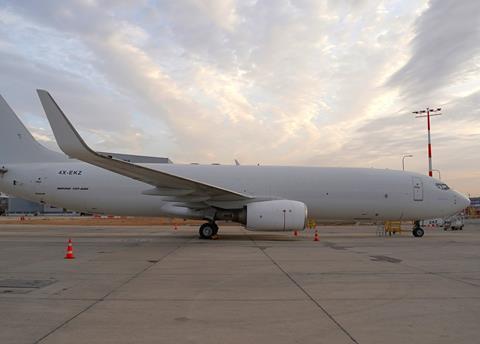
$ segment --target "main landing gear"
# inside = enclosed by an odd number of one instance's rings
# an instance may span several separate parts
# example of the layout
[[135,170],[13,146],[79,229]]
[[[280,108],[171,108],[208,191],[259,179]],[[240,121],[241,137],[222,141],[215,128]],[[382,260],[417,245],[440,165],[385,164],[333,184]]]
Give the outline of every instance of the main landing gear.
[[211,239],[213,238],[217,235],[218,231],[218,227],[215,222],[208,222],[203,224],[202,224],[199,229],[199,234],[201,239]]
[[424,231],[421,227],[420,225],[420,221],[415,221],[414,226],[413,230],[412,228],[412,233],[414,237],[422,237],[424,235]]

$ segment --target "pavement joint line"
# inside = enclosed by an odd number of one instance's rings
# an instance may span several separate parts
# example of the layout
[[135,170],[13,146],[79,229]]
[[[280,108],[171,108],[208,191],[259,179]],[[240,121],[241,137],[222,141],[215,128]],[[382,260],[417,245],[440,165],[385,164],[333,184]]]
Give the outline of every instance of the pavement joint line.
[[264,251],[266,250],[262,250],[263,253],[270,259],[271,259],[272,263],[276,265],[280,271],[284,273],[297,287],[299,289],[320,309],[321,309],[324,314],[340,329],[350,338],[353,343],[359,344],[357,340],[334,318],[319,302],[315,299],[287,272],[270,256]]
[[[462,273],[461,271],[443,272],[434,272],[423,269],[419,267],[404,263],[402,259],[399,263],[399,265],[400,265],[414,269],[422,272],[421,274],[427,275],[431,275],[439,277],[457,282],[467,285],[475,287],[480,287],[480,285],[475,283],[466,281],[448,276],[448,274],[457,273]],[[361,255],[365,256],[369,254],[364,252],[359,252],[351,251]],[[474,273],[476,272],[475,270]]]
[[[397,264],[399,265],[413,269],[422,272],[421,275],[431,275],[454,281],[463,284],[475,287],[480,287],[480,285],[475,283],[466,281],[448,276],[448,274],[457,273],[462,273],[461,271],[447,272],[435,272],[429,271],[413,265],[406,263],[402,260]],[[367,253],[357,253],[364,256],[371,256]]]
[[[443,278],[448,280],[453,281],[473,287],[480,287],[480,285],[475,283],[462,280],[461,279],[448,276],[450,274],[458,273],[462,273],[462,271],[450,271],[444,272],[438,271],[436,272],[423,269],[417,266],[411,265],[403,262],[403,260],[398,263],[398,264],[418,271],[421,271],[420,275],[431,275]],[[479,271],[477,271],[470,271],[466,273],[475,273]],[[367,255],[367,253],[362,253],[358,252],[358,254],[363,255]],[[415,274],[417,273],[413,273],[411,274]]]
[[55,332],[63,327],[79,316],[92,308],[99,303],[105,300],[107,297],[120,288],[124,286],[139,276],[146,271],[150,269],[157,264],[163,261],[167,257],[175,252],[184,245],[179,245],[174,248],[158,259],[157,263],[151,263],[146,267],[141,270],[116,287],[112,289],[102,297],[96,300],[85,308],[68,319],[35,341],[34,344],[38,344]]
[[113,275],[117,276],[124,275],[129,276],[132,274],[130,273],[122,272],[117,273],[101,272],[63,272],[41,271],[2,271],[0,275],[13,274],[20,274],[24,275],[27,274],[34,275],[38,275],[49,274],[57,276],[69,276],[86,275],[84,276],[93,275],[100,275],[104,276],[109,275]]
[[[253,298],[249,299],[230,298],[204,298],[200,299],[196,298],[119,298],[109,298],[101,302],[123,301],[130,302],[136,302],[140,301],[147,302],[167,302],[171,301],[178,302],[204,301],[213,302],[290,302],[305,301],[305,298],[271,298],[257,299]],[[467,296],[463,297],[449,296],[438,296],[428,297],[430,296],[406,297],[400,297],[340,297],[327,298],[323,297],[317,298],[326,301],[365,301],[370,300],[375,301],[416,300],[475,300],[480,299],[480,296]],[[10,296],[0,297],[0,303],[7,301],[30,301],[35,300],[58,301],[97,301],[97,298],[63,298],[41,297],[21,297],[8,295]]]
[[260,250],[291,282],[313,303],[337,326],[346,336],[348,336],[353,343],[360,344],[334,317],[315,299],[284,269],[268,254],[264,248],[258,247],[257,243],[251,236],[247,235],[248,238],[254,242]]
[[[423,272],[423,273],[427,275],[431,275],[443,278],[449,280],[457,282],[463,284],[475,287],[480,287],[480,285],[475,283],[466,281],[448,276],[448,274],[454,273],[455,272],[446,273],[438,272],[434,272],[422,269],[423,268],[412,266],[413,265],[404,264],[404,265],[418,270]],[[463,272],[459,272],[457,273],[461,273]]]

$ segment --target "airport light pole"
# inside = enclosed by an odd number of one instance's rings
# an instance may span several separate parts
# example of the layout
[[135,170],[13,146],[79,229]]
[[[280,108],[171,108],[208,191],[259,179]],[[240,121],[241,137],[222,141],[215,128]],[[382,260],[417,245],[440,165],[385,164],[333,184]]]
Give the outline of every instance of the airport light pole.
[[435,116],[441,115],[440,110],[441,112],[441,108],[432,109],[427,107],[427,109],[425,110],[413,111],[412,113],[416,114],[415,118],[419,118],[426,117],[427,119],[427,126],[428,142],[428,146],[429,176],[431,177],[433,176],[432,167],[432,158],[431,139],[430,130],[431,126],[430,125],[430,117]]
[[405,168],[405,162],[404,164],[405,158],[409,157],[413,157],[413,155],[411,154],[404,154],[402,157],[402,169],[404,172]]
[[436,169],[431,170],[434,171],[438,173],[439,179],[440,181],[441,179],[441,175],[440,170]]

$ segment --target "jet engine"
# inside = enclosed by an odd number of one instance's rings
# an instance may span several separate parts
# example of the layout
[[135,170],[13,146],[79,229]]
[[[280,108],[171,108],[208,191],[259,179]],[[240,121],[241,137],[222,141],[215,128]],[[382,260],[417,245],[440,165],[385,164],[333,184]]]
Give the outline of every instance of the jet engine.
[[306,227],[307,221],[307,207],[303,202],[288,200],[273,200],[269,201],[265,201],[249,203],[246,207],[245,222],[246,229],[254,231],[285,231],[302,230]]

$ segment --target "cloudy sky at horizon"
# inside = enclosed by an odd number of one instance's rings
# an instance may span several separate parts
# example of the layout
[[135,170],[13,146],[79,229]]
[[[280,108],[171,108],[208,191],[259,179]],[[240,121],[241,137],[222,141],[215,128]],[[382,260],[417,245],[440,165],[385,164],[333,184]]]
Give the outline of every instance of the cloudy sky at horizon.
[[432,118],[433,164],[448,184],[462,192],[480,196],[480,1],[430,0],[360,1],[258,0],[112,1],[79,0],[13,1],[0,0],[0,91],[38,140],[48,147],[55,147],[52,134],[35,93],[36,88],[48,89],[90,145],[96,150],[171,157],[174,162],[232,163],[235,158],[244,164],[271,164],[367,167],[401,169],[401,155],[407,153],[415,155],[406,160],[406,169],[426,173],[428,166],[426,154],[426,121],[415,118],[411,112],[428,106],[443,107],[443,115]]

